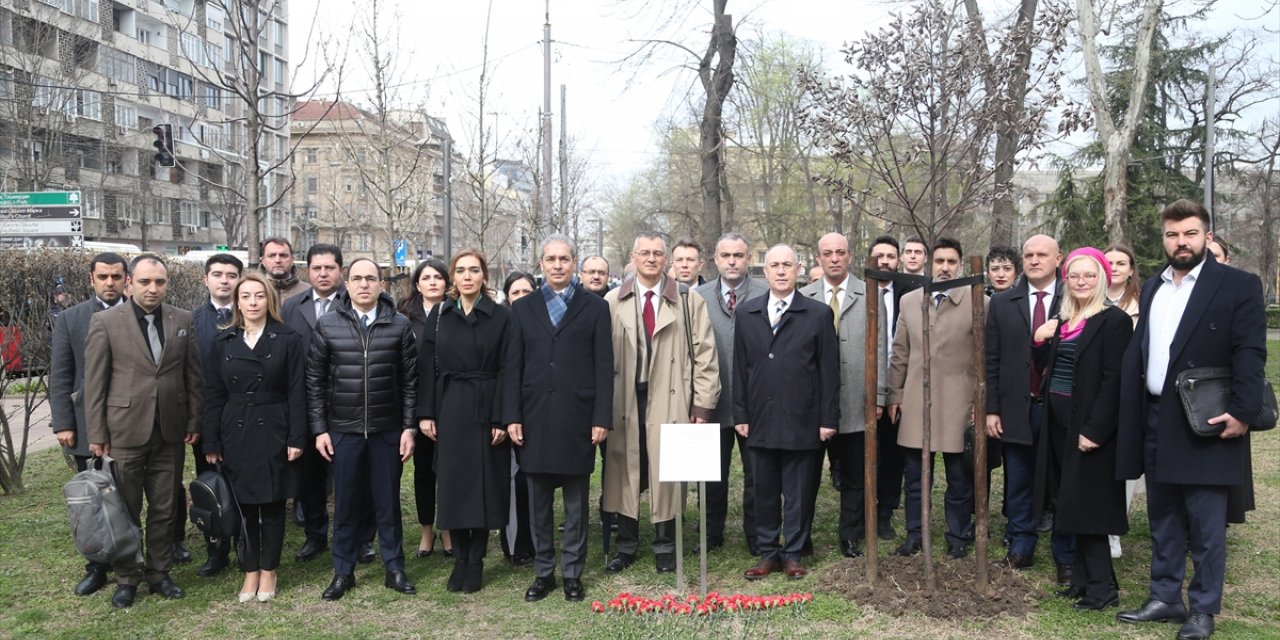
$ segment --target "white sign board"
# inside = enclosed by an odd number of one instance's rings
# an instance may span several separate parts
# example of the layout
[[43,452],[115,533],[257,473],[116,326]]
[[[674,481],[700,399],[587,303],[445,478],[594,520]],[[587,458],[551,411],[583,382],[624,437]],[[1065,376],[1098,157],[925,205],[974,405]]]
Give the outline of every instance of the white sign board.
[[715,423],[698,424],[661,424],[660,429],[658,480],[662,482],[718,482],[722,480],[720,476],[720,425]]

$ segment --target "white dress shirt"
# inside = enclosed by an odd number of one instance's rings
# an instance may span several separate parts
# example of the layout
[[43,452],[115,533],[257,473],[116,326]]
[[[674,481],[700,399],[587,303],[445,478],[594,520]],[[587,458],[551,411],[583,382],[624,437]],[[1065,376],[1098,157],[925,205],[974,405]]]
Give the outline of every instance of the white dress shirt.
[[1042,291],[1047,294],[1043,297],[1043,302],[1045,313],[1044,317],[1047,320],[1051,318],[1050,311],[1052,308],[1056,287],[1056,281],[1044,289],[1037,288],[1028,281],[1028,307],[1029,313],[1028,317],[1033,323],[1035,316],[1035,308],[1039,300],[1035,294]]
[[1173,278],[1173,267],[1168,265],[1161,275],[1162,282],[1154,294],[1148,316],[1148,349],[1146,367],[1146,384],[1148,393],[1159,396],[1163,391],[1170,362],[1170,348],[1204,263],[1203,261],[1183,277],[1180,284],[1175,285]]
[[[770,292],[768,310],[771,327],[777,325],[783,313],[792,305],[795,294],[794,288],[785,298],[777,298],[774,292]],[[779,301],[785,302],[780,313],[778,309]]]

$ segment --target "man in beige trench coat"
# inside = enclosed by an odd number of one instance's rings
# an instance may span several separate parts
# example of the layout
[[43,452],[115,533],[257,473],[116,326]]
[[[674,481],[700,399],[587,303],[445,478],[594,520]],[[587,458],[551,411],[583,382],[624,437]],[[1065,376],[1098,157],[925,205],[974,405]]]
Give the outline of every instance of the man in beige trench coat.
[[675,571],[675,513],[684,503],[678,484],[657,483],[659,430],[661,423],[707,422],[720,394],[719,373],[712,330],[704,299],[666,276],[667,248],[662,234],[643,231],[634,241],[632,255],[635,275],[605,296],[611,313],[614,356],[614,428],[607,442],[603,482],[603,510],[618,514],[616,549],[605,570],[618,573],[634,563],[639,545],[639,509],[641,492],[649,488],[651,517],[655,530],[653,548],[657,572]]

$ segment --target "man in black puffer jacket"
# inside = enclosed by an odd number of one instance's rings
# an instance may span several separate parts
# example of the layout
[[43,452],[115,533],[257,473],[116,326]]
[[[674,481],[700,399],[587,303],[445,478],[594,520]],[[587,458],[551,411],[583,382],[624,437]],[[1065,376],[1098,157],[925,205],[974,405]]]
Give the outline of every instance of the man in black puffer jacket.
[[380,290],[378,265],[362,257],[349,265],[347,283],[351,306],[325,315],[316,321],[307,367],[308,419],[319,453],[331,462],[335,499],[332,561],[336,575],[321,597],[328,601],[339,600],[354,584],[355,557],[363,500],[373,503],[387,587],[408,595],[417,591],[405,574],[400,503],[400,480],[403,463],[412,455],[416,428],[417,351],[409,319],[395,311],[393,300]]

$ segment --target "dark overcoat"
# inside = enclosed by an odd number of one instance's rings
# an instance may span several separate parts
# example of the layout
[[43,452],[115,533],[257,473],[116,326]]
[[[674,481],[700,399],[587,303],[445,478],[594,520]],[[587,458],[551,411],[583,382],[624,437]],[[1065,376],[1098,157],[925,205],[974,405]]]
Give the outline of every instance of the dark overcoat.
[[574,292],[558,328],[552,326],[542,290],[537,290],[512,304],[504,376],[503,424],[522,423],[525,444],[517,449],[520,468],[525,473],[584,475],[592,473],[595,465],[595,446],[591,444],[591,427],[612,428],[613,354],[611,339],[611,320],[607,302],[576,284]]
[[492,445],[491,428],[503,428],[501,417],[502,398],[501,379],[511,312],[482,295],[469,314],[464,314],[457,302],[447,299],[428,315],[419,349],[419,379],[418,418],[434,419],[437,430],[435,465],[438,481],[438,527],[445,529],[498,529],[506,525],[509,510],[510,462],[509,444]]
[[840,421],[839,391],[840,385],[838,340],[835,333],[833,312],[830,307],[796,291],[790,304],[784,312],[777,332],[773,333],[767,308],[773,297],[766,295],[741,303],[735,315],[733,396],[735,424],[748,424],[748,447],[791,450],[815,450],[821,447],[819,428],[838,428]]
[[[1084,329],[1076,339],[1076,358],[1072,383],[1069,416],[1054,415],[1052,402],[1046,402],[1046,422],[1053,438],[1039,438],[1036,486],[1037,504],[1043,506],[1049,501],[1048,487],[1057,485],[1055,527],[1062,532],[1094,535],[1127,533],[1128,528],[1124,481],[1116,479],[1116,435],[1119,423],[1120,375],[1124,350],[1132,333],[1132,321],[1124,311],[1115,307],[1109,307],[1087,320]],[[1047,381],[1056,360],[1058,341],[1053,341],[1033,348],[1036,366],[1045,368]],[[1097,449],[1082,453],[1077,444],[1081,435],[1099,445]],[[1058,443],[1056,465],[1047,464],[1051,440]],[[1053,467],[1061,472],[1056,482],[1044,476]],[[1065,433],[1056,432],[1063,421],[1068,425]]]
[[[1021,277],[1010,289],[995,294],[990,298],[985,328],[985,340],[986,414],[1000,416],[1003,433],[1002,441],[1012,444],[1028,446],[1033,443],[1030,421],[1031,392],[1030,383],[1031,368],[1032,320],[1029,303],[1030,286],[1025,277]],[[1055,294],[1046,313],[1046,318],[1055,317],[1065,292],[1060,280],[1055,283]]]
[[223,467],[231,482],[239,503],[262,504],[281,501],[292,497],[296,490],[295,465],[287,460],[286,447],[303,448],[308,446],[306,423],[305,356],[301,336],[286,325],[273,321],[268,324],[252,350],[244,341],[242,328],[231,327],[219,332],[211,345],[210,358],[205,364],[206,396],[203,423],[203,449],[206,454],[222,453]]

